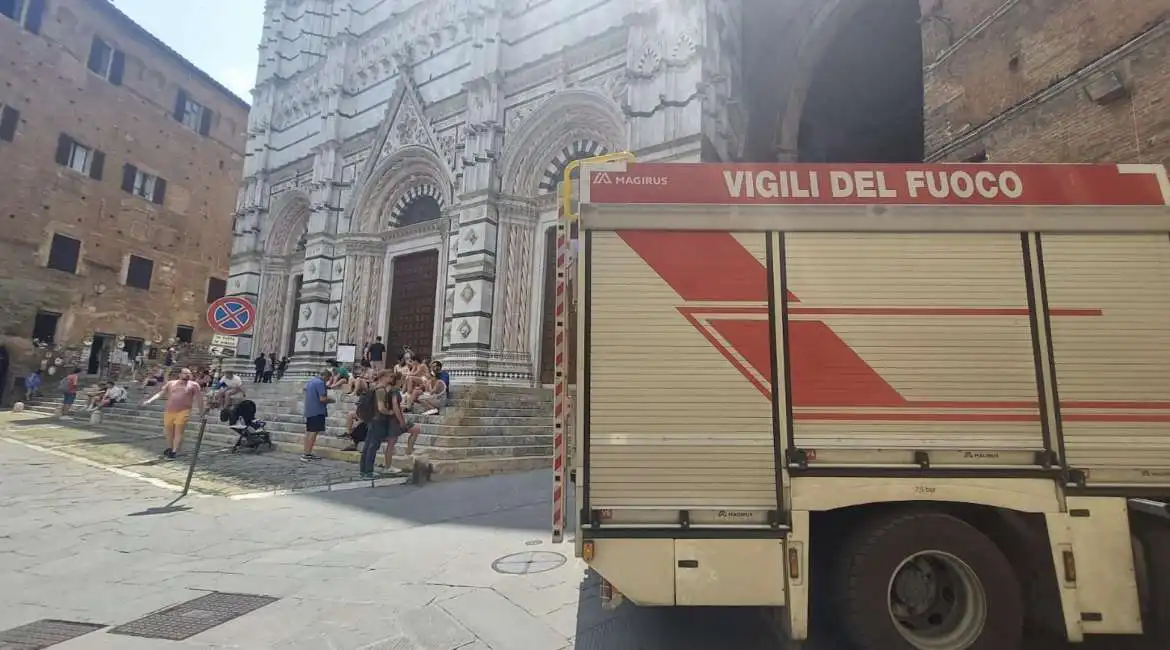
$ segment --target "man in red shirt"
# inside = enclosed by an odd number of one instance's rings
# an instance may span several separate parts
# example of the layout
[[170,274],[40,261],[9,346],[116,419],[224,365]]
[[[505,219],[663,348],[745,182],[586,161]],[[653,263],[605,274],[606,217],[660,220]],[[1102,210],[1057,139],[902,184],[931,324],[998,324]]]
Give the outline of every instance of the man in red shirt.
[[191,371],[184,367],[179,374],[179,378],[166,383],[159,392],[143,402],[141,406],[146,406],[161,397],[166,397],[166,406],[163,417],[164,434],[168,445],[162,456],[168,459],[176,458],[184,431],[193,406],[197,405],[199,412],[204,412],[205,406],[201,386],[193,380]]

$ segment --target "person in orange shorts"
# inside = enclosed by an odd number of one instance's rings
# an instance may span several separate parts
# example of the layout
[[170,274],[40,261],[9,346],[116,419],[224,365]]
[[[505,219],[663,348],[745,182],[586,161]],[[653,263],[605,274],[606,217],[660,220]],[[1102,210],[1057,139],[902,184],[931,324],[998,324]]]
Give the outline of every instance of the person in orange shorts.
[[164,434],[168,446],[163,453],[163,458],[172,459],[177,457],[183,434],[193,406],[197,405],[199,412],[206,410],[201,386],[193,380],[191,371],[184,367],[180,372],[178,378],[167,382],[158,393],[141,403],[143,407],[162,397],[166,396],[166,406],[163,417]]

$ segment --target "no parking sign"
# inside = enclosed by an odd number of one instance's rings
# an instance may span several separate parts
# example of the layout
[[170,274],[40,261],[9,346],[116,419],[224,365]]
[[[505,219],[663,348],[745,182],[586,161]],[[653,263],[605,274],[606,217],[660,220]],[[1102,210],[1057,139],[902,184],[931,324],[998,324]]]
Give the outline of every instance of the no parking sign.
[[254,322],[256,313],[255,308],[249,300],[236,296],[227,296],[214,301],[209,307],[207,313],[207,320],[210,327],[217,333],[228,336],[236,336],[246,333],[251,329]]

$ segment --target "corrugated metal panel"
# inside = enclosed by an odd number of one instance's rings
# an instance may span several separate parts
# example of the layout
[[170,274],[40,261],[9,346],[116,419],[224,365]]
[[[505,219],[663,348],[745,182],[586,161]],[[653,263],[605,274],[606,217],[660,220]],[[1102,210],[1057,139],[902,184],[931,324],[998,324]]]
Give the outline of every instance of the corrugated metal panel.
[[[1170,238],[1165,234],[1084,234],[1041,236],[1052,339],[1063,430],[1069,464],[1075,468],[1088,469],[1089,484],[1170,484]],[[1061,312],[1080,308],[1096,314],[1090,317],[1061,317]]]
[[[690,321],[679,309],[696,305],[683,299],[655,269],[616,233],[592,232],[590,309],[589,460],[590,504],[591,509],[773,509],[777,508],[770,398],[729,360],[731,346],[701,314]],[[735,237],[749,244],[744,255],[764,249],[764,234]],[[753,330],[767,347],[767,328]],[[697,257],[689,262],[706,267],[709,261]],[[759,295],[766,296],[766,286],[760,286]],[[757,312],[767,303],[753,305]],[[758,319],[759,312],[744,318]]]
[[850,449],[1026,452],[1001,459],[1006,464],[1032,464],[1033,452],[1044,448],[1021,236],[1012,234],[791,234],[786,235],[789,327],[796,446],[817,451],[817,462],[833,463],[833,454],[859,462]]

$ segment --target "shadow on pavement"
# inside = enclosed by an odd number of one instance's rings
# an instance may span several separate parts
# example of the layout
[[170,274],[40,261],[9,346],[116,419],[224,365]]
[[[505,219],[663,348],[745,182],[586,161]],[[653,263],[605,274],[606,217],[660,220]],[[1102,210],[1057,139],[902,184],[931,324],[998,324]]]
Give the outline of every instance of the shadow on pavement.
[[342,507],[354,508],[423,525],[452,521],[465,525],[507,529],[551,535],[549,517],[552,478],[550,469],[529,472],[453,480],[418,486],[408,485],[309,493],[304,496]]

